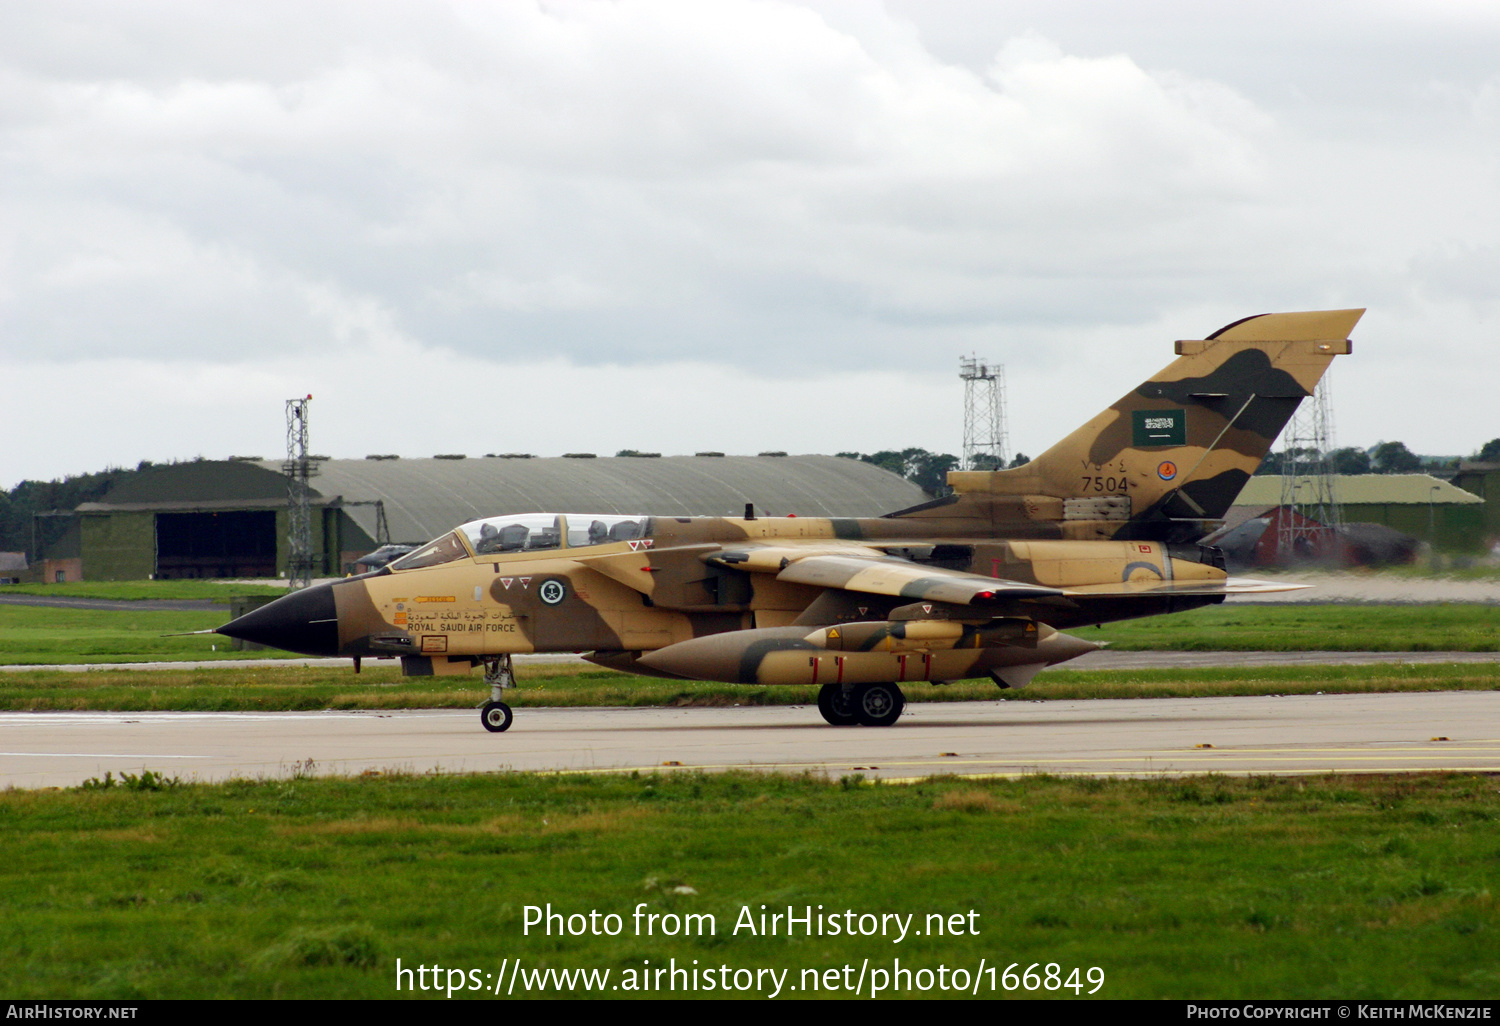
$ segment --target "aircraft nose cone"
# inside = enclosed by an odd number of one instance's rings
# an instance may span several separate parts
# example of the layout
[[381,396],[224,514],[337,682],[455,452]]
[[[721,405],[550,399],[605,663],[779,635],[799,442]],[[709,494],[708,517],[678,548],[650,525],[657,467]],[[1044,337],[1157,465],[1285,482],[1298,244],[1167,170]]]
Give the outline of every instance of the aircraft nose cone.
[[333,656],[338,654],[338,629],[336,608],[331,584],[323,584],[292,592],[244,615],[217,629],[217,633],[233,638],[308,655]]

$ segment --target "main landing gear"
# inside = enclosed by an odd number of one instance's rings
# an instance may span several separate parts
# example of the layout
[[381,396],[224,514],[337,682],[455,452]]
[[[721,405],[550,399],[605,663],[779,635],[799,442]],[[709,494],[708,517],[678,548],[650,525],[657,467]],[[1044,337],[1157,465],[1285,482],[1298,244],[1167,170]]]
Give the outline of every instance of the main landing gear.
[[827,722],[838,727],[859,724],[869,726],[890,726],[898,720],[904,708],[905,697],[896,683],[875,683],[848,685],[829,683],[820,688],[818,700],[819,711]]
[[503,732],[511,726],[513,719],[512,709],[501,700],[504,690],[515,687],[511,655],[484,656],[485,681],[491,687],[491,698],[481,707],[481,721],[486,730],[492,732]]

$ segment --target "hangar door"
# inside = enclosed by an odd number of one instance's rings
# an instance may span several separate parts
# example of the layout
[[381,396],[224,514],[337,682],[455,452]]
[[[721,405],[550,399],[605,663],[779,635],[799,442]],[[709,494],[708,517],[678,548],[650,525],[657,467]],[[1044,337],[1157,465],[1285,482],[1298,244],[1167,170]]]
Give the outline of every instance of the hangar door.
[[223,511],[191,513],[157,513],[156,518],[156,575],[158,579],[276,577],[276,515],[274,511]]

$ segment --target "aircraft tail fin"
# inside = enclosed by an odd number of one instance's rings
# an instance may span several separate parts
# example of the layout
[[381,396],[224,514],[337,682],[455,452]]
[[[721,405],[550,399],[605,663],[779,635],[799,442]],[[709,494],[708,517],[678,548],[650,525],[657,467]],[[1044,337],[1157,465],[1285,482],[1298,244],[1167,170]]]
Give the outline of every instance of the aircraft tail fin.
[[1177,359],[1027,465],[1011,470],[952,472],[947,481],[958,495],[1025,496],[1031,507],[1062,499],[1061,520],[1124,521],[1109,536],[1124,539],[1193,540],[1207,532],[1206,522],[1222,518],[1302,400],[1311,394],[1334,356],[1352,351],[1348,338],[1363,309],[1257,315],[1232,323],[1205,339],[1176,342]]

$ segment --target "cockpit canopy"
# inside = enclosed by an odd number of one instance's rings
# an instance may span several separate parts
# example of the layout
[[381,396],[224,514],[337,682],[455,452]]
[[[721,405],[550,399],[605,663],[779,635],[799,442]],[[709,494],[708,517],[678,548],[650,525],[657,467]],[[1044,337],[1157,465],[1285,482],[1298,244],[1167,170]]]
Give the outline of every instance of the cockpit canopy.
[[595,546],[649,537],[650,523],[649,517],[606,514],[521,514],[470,521],[389,565],[394,570],[414,569],[477,556]]

